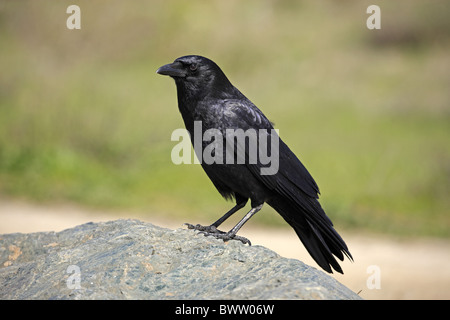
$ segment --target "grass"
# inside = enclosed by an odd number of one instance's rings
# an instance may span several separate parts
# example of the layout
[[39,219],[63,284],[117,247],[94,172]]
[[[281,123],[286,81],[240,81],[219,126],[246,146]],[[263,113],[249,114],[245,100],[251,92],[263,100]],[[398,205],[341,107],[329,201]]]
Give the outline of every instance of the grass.
[[[204,2],[140,1],[125,6],[121,1],[98,2],[80,1],[83,29],[71,32],[65,28],[67,2],[41,1],[3,3],[0,13],[0,46],[0,79],[0,195],[44,202],[73,202],[100,208],[135,210],[192,221],[199,219],[212,221],[233,205],[222,200],[198,165],[176,166],[170,160],[172,130],[184,127],[176,105],[175,87],[171,80],[154,74],[157,68],[181,55],[195,53],[206,55],[220,64],[232,82],[274,121],[282,136],[314,176],[322,191],[321,202],[337,227],[358,228],[402,235],[450,236],[450,146],[449,115],[450,59],[448,55],[450,34],[448,19],[442,13],[447,5],[443,0],[426,7],[419,1],[382,3],[382,30],[368,31],[365,25],[367,2],[332,4],[328,2],[301,3],[297,2],[219,1]],[[285,225],[269,207],[255,217],[255,223]]]

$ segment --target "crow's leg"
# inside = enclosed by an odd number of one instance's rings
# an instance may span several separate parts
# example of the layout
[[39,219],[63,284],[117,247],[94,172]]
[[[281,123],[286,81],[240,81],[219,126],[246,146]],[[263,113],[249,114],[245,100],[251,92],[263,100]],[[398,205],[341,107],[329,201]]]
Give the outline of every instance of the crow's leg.
[[[244,224],[255,214],[259,211],[260,211],[263,205],[263,204],[257,206],[252,208],[236,225],[229,232],[225,233],[215,234],[211,234],[213,236],[224,241],[234,240],[238,240],[245,244],[247,244],[251,245],[251,242],[247,238],[235,235],[237,234],[237,233]],[[206,235],[204,236],[209,235],[209,234],[204,234]]]
[[189,224],[190,223],[185,223],[186,226],[187,224],[188,229],[192,229],[213,235],[214,234],[224,234],[226,233],[217,229],[220,225],[232,215],[239,210],[243,208],[246,204],[248,200],[249,199],[244,197],[237,194],[236,195],[236,205],[210,226],[203,226],[199,224],[195,225]]
[[193,229],[195,230],[202,231],[210,233],[226,233],[217,229],[221,224],[233,214],[245,206],[248,200],[248,199],[244,198],[240,196],[236,196],[236,200],[237,204],[224,215],[210,226],[203,226],[199,224],[195,225],[189,224],[190,223],[185,223],[189,229]]
[[244,207],[249,199],[241,197],[240,196],[236,196],[236,202],[237,204],[223,216],[211,225],[212,226],[216,228],[218,227],[233,214]]
[[236,224],[229,232],[224,232],[216,229],[213,224],[211,227],[215,228],[211,232],[207,231],[201,231],[206,236],[212,236],[218,239],[222,239],[224,241],[234,240],[238,240],[245,244],[251,245],[251,242],[247,238],[235,235],[240,229],[248,220],[262,208],[263,204],[253,207],[246,215],[245,215],[243,219]]

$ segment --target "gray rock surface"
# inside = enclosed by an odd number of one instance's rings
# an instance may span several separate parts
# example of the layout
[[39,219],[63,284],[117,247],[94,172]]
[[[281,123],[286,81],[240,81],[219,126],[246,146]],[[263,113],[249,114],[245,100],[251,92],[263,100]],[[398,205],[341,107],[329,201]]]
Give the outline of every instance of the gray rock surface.
[[248,246],[236,241],[225,242],[213,238],[196,235],[195,231],[183,229],[170,230],[136,220],[119,220],[101,223],[89,223],[59,232],[20,233],[0,235],[0,299],[360,299],[357,295],[328,275],[297,260],[282,258],[274,252],[261,246]]

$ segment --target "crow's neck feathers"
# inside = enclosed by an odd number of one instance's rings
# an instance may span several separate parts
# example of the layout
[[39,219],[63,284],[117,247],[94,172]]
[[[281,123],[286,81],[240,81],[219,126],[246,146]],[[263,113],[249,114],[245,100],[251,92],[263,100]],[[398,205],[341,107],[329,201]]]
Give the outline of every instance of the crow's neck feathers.
[[206,100],[215,101],[213,100],[226,99],[238,95],[244,96],[234,87],[219,67],[218,67],[201,81],[189,81],[189,79],[175,79],[177,90],[178,106],[186,125],[190,122],[194,121],[193,117],[196,112],[197,107]]

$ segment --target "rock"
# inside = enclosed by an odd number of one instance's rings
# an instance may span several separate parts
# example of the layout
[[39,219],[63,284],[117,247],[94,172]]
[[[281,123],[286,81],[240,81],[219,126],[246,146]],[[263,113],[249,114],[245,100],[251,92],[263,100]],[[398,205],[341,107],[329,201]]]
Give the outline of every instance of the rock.
[[101,223],[89,223],[59,232],[44,232],[25,234],[12,234],[0,235],[0,299],[360,299],[360,297],[328,275],[297,260],[284,258],[263,246],[249,246],[236,241],[228,242],[198,235],[194,231],[185,229],[171,230],[135,220],[119,220]]

